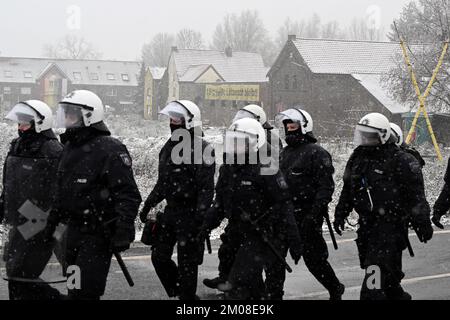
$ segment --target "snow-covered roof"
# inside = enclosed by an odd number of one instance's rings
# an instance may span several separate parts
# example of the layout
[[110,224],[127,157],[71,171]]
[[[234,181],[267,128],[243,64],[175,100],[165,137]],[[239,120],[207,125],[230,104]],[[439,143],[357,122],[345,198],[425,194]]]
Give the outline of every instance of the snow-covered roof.
[[202,64],[200,65],[195,65],[189,66],[185,73],[179,79],[179,81],[184,82],[192,82],[199,78],[209,67],[210,69],[211,65],[209,64]]
[[181,80],[188,70],[192,70],[192,66],[207,65],[211,65],[223,78],[225,82],[246,83],[256,83],[267,82],[266,71],[261,55],[256,53],[240,52],[232,52],[232,56],[227,56],[225,52],[213,50],[202,50],[178,49],[172,52],[175,62],[178,78]]
[[132,86],[137,86],[137,76],[140,70],[139,62],[129,61],[86,60],[55,59],[39,58],[0,57],[0,82],[9,83],[33,83],[50,68],[55,65],[68,77],[73,84],[92,85],[109,85]]
[[317,39],[310,39],[298,38],[292,41],[295,46],[313,73],[326,74],[381,74],[387,72],[396,65],[396,59],[401,52],[401,48],[399,44],[394,42],[353,41],[341,40]]
[[360,82],[363,87],[371,94],[386,108],[393,114],[402,114],[410,111],[411,108],[408,105],[399,103],[394,99],[390,97],[386,89],[383,88],[382,81],[382,76],[374,74],[352,74],[353,77]]
[[151,73],[154,80],[160,80],[162,79],[164,74],[166,70],[166,68],[160,67],[149,67],[149,69]]

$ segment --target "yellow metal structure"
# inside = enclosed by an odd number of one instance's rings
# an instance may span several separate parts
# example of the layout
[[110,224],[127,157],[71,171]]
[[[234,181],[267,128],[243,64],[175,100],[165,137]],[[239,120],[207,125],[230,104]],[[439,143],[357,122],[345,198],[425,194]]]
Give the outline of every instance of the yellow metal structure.
[[403,39],[400,36],[400,42],[402,50],[403,55],[408,68],[417,97],[419,101],[419,107],[417,111],[413,120],[411,128],[406,139],[406,143],[409,144],[416,129],[417,123],[420,116],[422,112],[426,120],[427,125],[435,150],[439,160],[442,162],[443,158],[438,144],[427,112],[425,106],[426,99],[429,95],[431,91],[432,87],[441,68],[446,54],[448,50],[449,42],[445,42],[440,58],[436,67],[433,72],[432,76],[426,89],[424,94],[421,93],[413,67],[407,51],[406,45]]

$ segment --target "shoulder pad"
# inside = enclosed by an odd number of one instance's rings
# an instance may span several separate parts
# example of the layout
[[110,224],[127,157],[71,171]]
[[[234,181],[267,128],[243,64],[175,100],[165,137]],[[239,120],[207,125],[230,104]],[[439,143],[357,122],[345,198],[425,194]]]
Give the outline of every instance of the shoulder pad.
[[401,166],[407,167],[411,173],[418,174],[422,171],[422,168],[418,160],[411,154],[405,151],[400,150],[396,155],[397,159]]

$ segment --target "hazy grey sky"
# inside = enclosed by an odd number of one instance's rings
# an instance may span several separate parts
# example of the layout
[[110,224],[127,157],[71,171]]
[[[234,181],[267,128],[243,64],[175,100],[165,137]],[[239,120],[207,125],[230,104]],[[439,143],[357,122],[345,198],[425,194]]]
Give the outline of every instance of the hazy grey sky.
[[[379,8],[381,25],[387,30],[393,19],[398,16],[402,7],[411,0],[241,0],[133,0],[16,0],[12,1],[2,0],[0,6],[0,51],[2,56],[41,56],[44,43],[54,42],[68,33],[75,33],[94,43],[96,48],[103,53],[103,58],[132,60],[140,56],[140,47],[155,34],[162,31],[175,32],[181,28],[188,27],[202,32],[206,41],[209,41],[215,27],[225,14],[239,12],[246,9],[254,9],[258,10],[269,32],[273,35],[288,15],[293,19],[309,18],[316,11],[324,21],[336,20],[343,25],[347,24],[355,17],[365,17],[368,8],[375,5]],[[81,29],[70,30],[68,25],[76,26],[76,15],[67,12],[72,4],[81,9]]]

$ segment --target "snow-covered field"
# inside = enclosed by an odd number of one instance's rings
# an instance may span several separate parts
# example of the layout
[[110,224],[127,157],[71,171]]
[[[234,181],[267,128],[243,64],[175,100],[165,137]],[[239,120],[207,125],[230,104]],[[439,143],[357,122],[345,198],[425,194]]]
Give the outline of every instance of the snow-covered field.
[[[144,200],[155,184],[157,177],[158,153],[169,136],[170,132],[166,122],[144,120],[138,116],[109,116],[106,122],[114,135],[126,144],[132,156],[136,180]],[[443,150],[445,161],[440,163],[434,156],[433,150],[429,148],[424,148],[420,150],[426,157],[427,165],[424,170],[427,196],[431,205],[433,205],[443,185],[443,177],[446,167],[450,150]],[[330,214],[333,215],[342,186],[342,177],[345,165],[352,151],[352,147],[350,143],[337,140],[335,141],[323,141],[322,145],[332,154],[336,171],[335,177],[336,185],[336,191],[330,207]],[[2,165],[12,139],[16,137],[16,129],[14,125],[0,122],[0,165]],[[218,145],[222,142],[222,128],[205,128],[205,138],[212,143]],[[164,204],[160,204],[158,208],[154,208],[154,213],[162,208]],[[217,230],[212,236],[217,236],[221,230]],[[0,179],[3,174],[0,169]],[[139,224],[137,229],[142,229]]]

